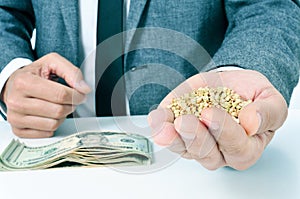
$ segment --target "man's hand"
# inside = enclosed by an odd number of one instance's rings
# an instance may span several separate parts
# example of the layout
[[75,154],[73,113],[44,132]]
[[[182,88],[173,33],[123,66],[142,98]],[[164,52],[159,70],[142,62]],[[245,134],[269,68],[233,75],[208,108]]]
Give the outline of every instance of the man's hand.
[[[90,92],[90,88],[88,86],[83,80],[82,74],[79,69],[64,58],[54,52],[43,57],[29,65],[15,71],[7,81],[3,93],[3,99],[7,107],[7,121],[11,124],[13,132],[19,137],[34,138],[40,138],[52,136],[54,132],[64,120],[66,116],[74,111],[76,105],[81,104],[85,99],[85,95]],[[64,79],[70,87],[65,86],[52,80],[54,76],[58,76]]]
[[[151,112],[148,117],[149,124],[153,130],[154,138],[155,142],[160,145],[168,146],[171,151],[181,154],[184,158],[194,159],[208,169],[213,170],[225,166],[229,166],[238,170],[243,170],[248,168],[257,161],[272,138],[275,132],[284,122],[287,116],[287,104],[282,96],[263,75],[257,72],[249,70],[237,70],[239,71],[217,72],[211,72],[198,74],[190,78],[173,90],[161,103],[158,109]],[[178,97],[193,90],[206,86],[211,87],[223,86],[232,89],[244,99],[252,99],[253,102],[242,109],[239,115],[240,124],[233,120],[231,116],[226,112],[217,108],[207,108],[202,111],[200,120],[193,115],[187,115],[181,116],[174,120],[174,116],[171,110],[166,108],[173,98]]]

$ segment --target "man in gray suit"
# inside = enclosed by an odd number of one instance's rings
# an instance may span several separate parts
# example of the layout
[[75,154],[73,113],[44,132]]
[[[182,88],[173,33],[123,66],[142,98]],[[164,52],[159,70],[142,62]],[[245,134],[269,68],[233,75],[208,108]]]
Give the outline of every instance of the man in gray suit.
[[[287,115],[287,108],[293,89],[297,85],[300,60],[300,15],[299,2],[290,0],[188,0],[184,1],[164,0],[131,0],[129,11],[126,17],[126,29],[145,28],[144,31],[131,31],[126,39],[128,48],[137,50],[129,52],[125,55],[125,85],[131,114],[147,114],[156,103],[160,106],[151,112],[148,118],[154,134],[154,139],[158,144],[167,146],[173,151],[187,158],[195,159],[208,169],[216,169],[225,165],[238,169],[246,169],[255,163],[273,136],[275,131],[284,123]],[[1,50],[0,63],[1,70],[0,85],[3,102],[6,107],[5,112],[15,134],[21,137],[50,137],[69,113],[73,113],[76,105],[82,104],[90,90],[77,66],[81,65],[82,59],[79,55],[81,51],[81,37],[79,5],[81,1],[46,1],[26,0],[22,1],[0,0],[0,46]],[[221,85],[231,88],[244,97],[254,101],[239,114],[240,125],[231,119],[229,115],[218,109],[212,108],[203,111],[201,121],[190,115],[182,116],[175,120],[173,114],[166,107],[173,97],[200,87]],[[183,48],[180,39],[183,34],[203,47],[212,58],[214,65],[208,59],[196,66],[192,62],[201,56],[198,47],[187,42]],[[169,35],[174,44],[159,34],[162,28],[168,33],[172,30],[177,33]],[[53,74],[64,79],[68,87],[50,80]],[[33,50],[30,41],[34,27],[36,30],[36,44]],[[166,48],[156,49],[146,43],[165,44]],[[181,50],[190,60],[186,60],[175,53]],[[176,78],[167,71],[177,71],[181,78]],[[156,31],[147,34],[147,27],[157,27]],[[170,44],[174,51],[168,51]],[[229,72],[225,69],[233,66]]]

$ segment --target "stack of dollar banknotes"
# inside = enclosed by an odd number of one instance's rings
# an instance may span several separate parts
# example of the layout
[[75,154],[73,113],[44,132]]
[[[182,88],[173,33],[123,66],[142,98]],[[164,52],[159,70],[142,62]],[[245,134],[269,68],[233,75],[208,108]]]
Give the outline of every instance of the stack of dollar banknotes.
[[11,142],[3,152],[0,159],[0,171],[27,170],[52,168],[63,167],[74,167],[82,166],[86,167],[97,166],[121,166],[142,165],[151,164],[152,158],[152,146],[150,141],[145,137],[140,135],[116,132],[90,132],[82,132],[71,135],[51,144],[37,147],[29,147],[17,140],[12,140]]

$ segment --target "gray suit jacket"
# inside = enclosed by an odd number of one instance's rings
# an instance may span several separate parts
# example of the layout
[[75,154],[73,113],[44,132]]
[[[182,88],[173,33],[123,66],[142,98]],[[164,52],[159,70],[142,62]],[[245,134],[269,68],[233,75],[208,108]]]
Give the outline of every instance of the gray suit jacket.
[[[289,102],[293,89],[297,83],[300,63],[300,10],[296,1],[286,0],[159,0],[131,0],[131,6],[129,15],[126,21],[126,29],[149,27],[157,27],[161,29],[148,29],[135,32],[131,31],[126,38],[126,44],[128,51],[125,57],[126,86],[130,101],[131,114],[147,114],[149,110],[159,103],[168,92],[191,75],[220,66],[235,65],[247,69],[254,69],[264,74]],[[1,71],[13,58],[22,57],[34,60],[51,52],[56,52],[70,60],[74,64],[80,67],[82,60],[78,59],[79,49],[79,17],[77,1],[63,0],[42,1],[38,0],[0,0],[0,63]],[[36,48],[32,50],[30,39],[34,28],[36,28]],[[213,58],[213,64],[209,61],[209,56]],[[203,51],[202,46],[207,52]]]

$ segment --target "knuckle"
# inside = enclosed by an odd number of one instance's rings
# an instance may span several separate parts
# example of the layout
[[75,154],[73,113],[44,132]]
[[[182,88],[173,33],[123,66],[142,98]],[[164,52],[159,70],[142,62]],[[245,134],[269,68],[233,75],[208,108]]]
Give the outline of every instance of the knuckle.
[[12,130],[15,135],[21,138],[27,137],[26,136],[26,132],[25,134],[24,130],[20,129],[21,128],[12,127]]
[[20,138],[27,138],[32,137],[28,134],[28,130],[20,128],[15,128],[17,127],[13,128],[12,129],[13,133]]
[[80,69],[76,67],[73,67],[74,72],[76,75],[80,74],[81,75],[82,74]]
[[64,106],[57,106],[53,113],[54,113],[54,117],[58,119],[64,117],[66,115],[65,111],[66,113]]
[[19,74],[15,79],[14,77],[13,85],[13,89],[17,90],[18,92],[22,92],[27,88],[28,82],[26,77],[27,76],[23,74]]
[[20,119],[15,116],[15,115],[10,113],[9,111],[7,114],[7,119],[8,123],[9,123],[13,126],[19,125]]
[[228,165],[231,167],[235,169],[235,170],[242,171],[248,169],[251,165],[252,164],[238,163],[240,164],[236,164]]
[[7,99],[6,103],[7,109],[9,109],[14,110],[18,108],[19,104],[18,100],[15,98],[11,97]]
[[48,138],[53,137],[54,133],[54,131],[48,131],[44,133],[43,136],[43,137]]
[[54,118],[59,119],[65,118],[68,114],[72,113],[74,110],[73,106],[64,105],[61,105],[57,106],[53,112],[54,116]]
[[15,111],[19,113],[24,113],[26,110],[26,108],[22,101],[18,100],[20,99],[14,98],[8,98],[6,102],[7,110],[10,110]]
[[75,82],[73,83],[77,82],[75,81],[82,78],[82,74],[81,70],[77,67],[72,67],[69,74],[64,77],[71,82]]
[[47,128],[49,132],[51,132],[57,130],[57,129],[59,126],[59,122],[56,120],[51,120],[48,124],[48,128]]
[[195,158],[197,162],[198,162],[205,168],[211,171],[218,169],[220,167],[216,162],[216,160],[214,160],[209,156],[208,156],[204,158]]
[[214,171],[218,169],[220,167],[217,165],[205,165],[204,167],[209,170],[212,171]]
[[55,52],[52,52],[48,54],[47,57],[54,58],[58,58],[59,56],[59,54]]
[[13,117],[10,116],[12,115],[7,114],[7,122],[13,126],[15,123]]
[[217,170],[218,169],[224,166],[225,166],[225,162],[224,164],[223,159],[219,158],[214,158],[210,156],[206,156],[208,157],[197,159],[196,159],[202,166],[211,171]]
[[64,89],[58,89],[57,91],[57,95],[56,96],[57,102],[65,102],[69,97],[69,93]]
[[212,160],[207,164],[205,166],[207,169],[213,171],[225,166],[226,166],[224,160],[222,158],[219,158]]

